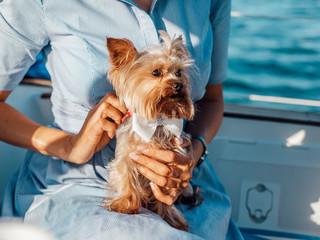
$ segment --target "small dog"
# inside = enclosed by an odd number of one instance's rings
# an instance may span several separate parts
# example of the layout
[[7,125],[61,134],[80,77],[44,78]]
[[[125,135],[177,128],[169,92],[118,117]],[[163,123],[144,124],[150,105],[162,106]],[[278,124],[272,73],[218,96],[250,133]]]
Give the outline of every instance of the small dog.
[[[178,229],[189,231],[188,225],[181,212],[174,205],[170,206],[157,200],[153,195],[149,184],[150,180],[139,174],[135,163],[130,159],[129,154],[136,151],[137,147],[147,142],[152,147],[171,150],[186,155],[187,151],[179,146],[175,141],[175,137],[182,132],[183,119],[191,120],[194,115],[194,106],[190,96],[190,89],[189,72],[193,66],[193,62],[187,49],[183,43],[182,36],[172,39],[162,30],[160,36],[162,40],[162,45],[138,52],[130,40],[124,39],[107,38],[107,45],[110,55],[111,66],[109,70],[108,77],[113,86],[120,101],[125,104],[133,116],[125,119],[116,132],[117,143],[115,153],[115,159],[109,163],[108,187],[118,194],[113,197],[105,198],[105,207],[110,210],[123,213],[136,214],[144,207],[158,214],[172,226]],[[163,193],[169,194],[175,189],[161,188]],[[173,129],[165,126],[165,122],[169,122]],[[188,137],[184,132],[183,137]],[[199,196],[199,190],[196,194]]]

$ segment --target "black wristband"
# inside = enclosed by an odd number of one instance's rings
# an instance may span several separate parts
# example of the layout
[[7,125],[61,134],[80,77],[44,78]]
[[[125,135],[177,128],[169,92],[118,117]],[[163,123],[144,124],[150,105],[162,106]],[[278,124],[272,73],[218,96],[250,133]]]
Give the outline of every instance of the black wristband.
[[192,139],[197,139],[201,141],[199,142],[201,142],[203,146],[203,150],[202,154],[197,163],[196,167],[199,167],[203,162],[206,158],[208,154],[208,147],[206,142],[202,136],[198,135],[192,135]]

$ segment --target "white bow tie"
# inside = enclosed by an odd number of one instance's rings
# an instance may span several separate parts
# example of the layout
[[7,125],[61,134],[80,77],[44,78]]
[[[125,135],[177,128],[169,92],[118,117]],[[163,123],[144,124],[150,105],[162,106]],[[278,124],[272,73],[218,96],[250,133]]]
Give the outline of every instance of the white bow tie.
[[165,116],[163,116],[153,121],[143,118],[134,112],[132,115],[132,130],[138,134],[144,141],[149,142],[152,137],[154,134],[157,128],[157,126],[163,126],[175,135],[175,136],[180,137],[181,134],[183,130],[183,119],[179,119],[175,118],[169,119]]

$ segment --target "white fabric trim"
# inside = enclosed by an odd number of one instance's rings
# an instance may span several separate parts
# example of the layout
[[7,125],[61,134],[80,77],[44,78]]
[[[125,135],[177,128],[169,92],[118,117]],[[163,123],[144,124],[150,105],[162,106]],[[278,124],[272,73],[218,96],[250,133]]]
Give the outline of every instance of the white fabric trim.
[[179,119],[175,118],[169,119],[165,116],[163,116],[153,121],[147,120],[144,118],[133,112],[132,117],[132,130],[140,136],[144,141],[149,142],[152,137],[154,134],[157,128],[157,126],[163,126],[175,135],[175,136],[180,137],[183,130],[183,119]]

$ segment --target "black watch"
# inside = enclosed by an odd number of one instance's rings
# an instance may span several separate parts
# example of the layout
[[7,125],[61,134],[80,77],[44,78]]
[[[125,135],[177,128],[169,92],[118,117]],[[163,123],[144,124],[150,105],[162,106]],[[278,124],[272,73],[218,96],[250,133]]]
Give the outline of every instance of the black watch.
[[202,136],[198,135],[192,135],[192,139],[196,139],[200,140],[203,146],[203,152],[197,163],[196,167],[199,167],[207,157],[208,153],[208,147],[206,142]]

